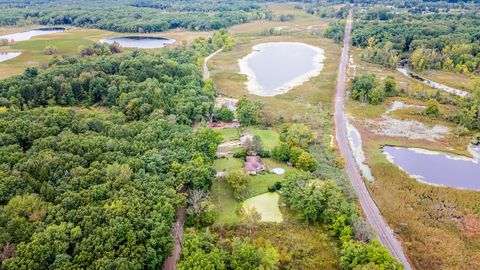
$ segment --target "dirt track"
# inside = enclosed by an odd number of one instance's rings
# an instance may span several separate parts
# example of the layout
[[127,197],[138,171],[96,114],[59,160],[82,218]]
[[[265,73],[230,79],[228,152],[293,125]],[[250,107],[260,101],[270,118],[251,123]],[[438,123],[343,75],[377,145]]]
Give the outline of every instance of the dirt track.
[[186,213],[186,207],[182,207],[178,209],[177,215],[178,215],[172,231],[172,235],[174,239],[174,247],[172,253],[172,255],[165,260],[163,269],[166,270],[176,270],[177,268],[177,262],[180,257],[181,250],[182,246],[183,236],[183,226],[185,221]]

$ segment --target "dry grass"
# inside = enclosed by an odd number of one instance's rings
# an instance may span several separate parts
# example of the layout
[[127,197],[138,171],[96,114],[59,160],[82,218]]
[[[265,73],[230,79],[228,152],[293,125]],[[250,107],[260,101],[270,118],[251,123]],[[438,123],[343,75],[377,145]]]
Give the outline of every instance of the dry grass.
[[467,76],[467,75],[449,72],[438,70],[426,70],[428,71],[414,72],[421,76],[428,79],[444,84],[451,87],[467,91],[472,91],[474,81],[480,79],[480,76],[473,75]]
[[[418,269],[480,269],[480,255],[478,251],[480,244],[479,240],[466,237],[464,227],[466,215],[479,217],[480,208],[477,203],[480,199],[480,193],[478,192],[439,187],[423,184],[413,179],[394,165],[387,161],[380,149],[381,145],[387,144],[420,146],[416,143],[375,137],[370,137],[365,146],[367,161],[371,168],[376,180],[369,188],[384,216],[395,231],[402,236],[410,259]],[[445,150],[443,146],[422,144],[422,146],[430,149]]]
[[[480,269],[480,240],[476,237],[470,237],[475,224],[480,215],[480,192],[439,187],[423,184],[410,177],[387,160],[380,148],[384,145],[395,145],[409,147],[417,147],[457,154],[469,155],[466,149],[469,139],[468,135],[458,138],[453,135],[449,135],[438,141],[413,140],[405,138],[378,136],[372,134],[363,128],[359,127],[363,141],[363,147],[369,164],[376,181],[367,184],[375,201],[381,210],[383,215],[396,233],[400,235],[405,244],[408,255],[416,269]],[[366,72],[372,72],[381,78],[390,75],[395,77],[399,86],[409,92],[415,92],[423,89],[431,93],[437,92],[427,86],[406,77],[397,72],[375,65],[359,61],[358,50],[354,54],[357,67],[357,75]],[[387,109],[393,99],[389,100],[378,106],[366,105],[349,99],[347,105],[348,113],[359,119],[357,126],[363,119],[378,119]],[[393,117],[403,119],[413,119],[430,125],[437,124],[448,126],[453,130],[455,124],[442,120],[429,118],[415,113],[410,109],[404,109],[390,113]],[[441,105],[440,112],[444,115],[452,115],[458,112],[457,107]],[[410,104],[425,105],[425,102],[408,98],[394,98]]]
[[250,233],[248,229],[244,226],[239,226],[232,228],[215,227],[213,231],[217,232],[222,240],[231,239],[234,237],[248,237],[254,242],[267,240],[279,251],[279,269],[297,269],[301,270],[320,269],[328,270],[335,269],[340,269],[336,257],[336,243],[334,239],[331,239],[325,229],[317,225],[307,225],[299,223],[293,215],[288,209],[280,208],[284,217],[284,221],[279,224],[260,224]]
[[[329,40],[316,36],[305,34],[268,37],[257,37],[253,35],[242,36],[232,51],[221,53],[211,59],[210,64],[212,77],[218,90],[224,95],[235,98],[240,98],[244,96],[249,99],[261,101],[265,103],[265,109],[271,112],[288,120],[299,119],[306,115],[313,114],[318,110],[318,105],[324,105],[324,108],[330,108],[333,96],[336,74],[338,66],[338,59],[340,56],[340,46]],[[291,90],[285,94],[272,97],[260,97],[249,93],[246,89],[245,85],[246,77],[239,73],[238,60],[251,52],[251,47],[257,44],[267,42],[273,42],[276,41],[293,41],[302,42],[325,49],[326,58],[324,62],[325,66],[320,75],[311,79],[302,85]]]

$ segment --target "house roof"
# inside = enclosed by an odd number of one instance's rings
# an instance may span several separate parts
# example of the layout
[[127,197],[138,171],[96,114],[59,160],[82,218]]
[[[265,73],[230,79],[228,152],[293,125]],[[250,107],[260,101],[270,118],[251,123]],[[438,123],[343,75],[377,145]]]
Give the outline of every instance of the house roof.
[[245,171],[249,172],[256,171],[254,172],[260,171],[265,169],[265,167],[261,160],[262,159],[258,156],[247,156],[246,159],[245,165],[244,167]]

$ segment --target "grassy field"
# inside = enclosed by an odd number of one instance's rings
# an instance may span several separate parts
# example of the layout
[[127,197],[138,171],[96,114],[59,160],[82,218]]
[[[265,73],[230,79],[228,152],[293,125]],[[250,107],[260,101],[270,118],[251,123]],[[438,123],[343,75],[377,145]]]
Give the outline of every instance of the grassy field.
[[272,130],[264,130],[262,129],[246,128],[243,133],[247,133],[253,136],[257,135],[261,138],[263,145],[265,149],[271,151],[274,147],[280,143],[279,137],[278,133]]
[[[384,145],[392,145],[412,147],[417,147],[458,154],[469,155],[465,149],[471,137],[467,136],[456,137],[452,133],[441,139],[434,141],[418,140],[396,137],[378,136],[361,126],[362,120],[369,119],[380,119],[392,101],[397,100],[410,104],[427,105],[422,101],[410,98],[396,98],[388,100],[381,105],[376,106],[362,104],[348,99],[346,108],[349,114],[357,119],[356,124],[362,134],[363,148],[369,165],[375,178],[375,182],[366,184],[383,215],[394,230],[403,240],[409,257],[415,267],[419,269],[480,269],[480,207],[477,203],[480,199],[479,192],[440,187],[423,184],[410,177],[404,172],[387,160],[380,148]],[[381,78],[389,75],[394,76],[399,86],[408,92],[425,91],[432,93],[437,91],[406,77],[395,71],[360,61],[357,49],[354,54],[357,75],[368,72],[374,73]],[[425,116],[414,113],[410,108],[393,112],[391,116],[396,118],[414,120],[430,125],[440,124],[449,127],[452,131],[456,126],[451,122],[438,119],[431,119]],[[440,105],[440,114],[452,116],[459,110],[453,106]],[[441,82],[438,77],[446,78],[454,75],[440,72],[430,72],[434,80]],[[352,68],[349,74],[353,75]],[[459,85],[463,80],[458,80]],[[459,86],[450,84],[451,87]],[[459,76],[455,75],[452,80]]]
[[225,142],[234,141],[238,141],[240,138],[240,130],[237,128],[225,128],[227,129],[222,129],[220,130],[222,137],[222,141]]
[[261,221],[266,222],[282,222],[283,218],[282,214],[279,208],[279,194],[274,192],[268,192],[248,199],[243,202],[242,206],[247,212],[253,209],[258,212],[261,216]]
[[[143,34],[119,33],[95,29],[86,29],[72,28],[64,32],[38,36],[26,41],[22,41],[9,47],[0,48],[0,52],[22,52],[21,55],[8,61],[0,62],[0,79],[22,73],[25,68],[31,66],[38,66],[48,62],[54,56],[48,56],[43,54],[44,49],[48,46],[54,46],[58,48],[58,55],[74,55],[78,53],[81,48],[87,46],[104,38],[124,36],[140,36],[145,35],[171,38],[177,40],[176,45],[180,44],[184,41],[190,42],[199,37],[210,37],[212,32],[198,32],[178,30],[167,31],[163,33]],[[26,31],[37,28],[37,26],[33,26],[28,28],[0,28],[0,35]]]
[[227,157],[229,158],[216,159],[213,166],[216,171],[219,172],[227,172],[235,170],[240,169],[243,167],[243,161],[240,159],[231,157]]
[[455,88],[467,91],[472,91],[473,87],[474,81],[480,79],[480,76],[470,75],[466,75],[457,73],[447,72],[439,70],[425,70],[427,71],[415,72],[420,76],[437,82]]
[[[211,189],[211,197],[213,198],[213,202],[219,211],[217,221],[223,224],[234,224],[240,222],[240,218],[238,212],[241,206],[241,202],[235,201],[230,185],[223,180],[215,180]],[[284,178],[284,175],[277,175],[266,172],[261,174],[253,176],[249,176],[248,187],[245,198],[246,199],[263,194],[268,192],[268,187],[278,182],[283,182]],[[236,158],[230,157],[228,158],[218,159],[214,161],[214,169],[218,172],[230,172],[236,170],[241,170],[243,166],[243,160]],[[268,169],[280,167],[285,169],[286,173],[295,171],[297,169],[286,166],[287,165],[269,158],[262,159]]]
[[231,224],[237,224],[241,222],[240,216],[237,214],[240,209],[240,202],[234,199],[233,191],[230,185],[226,182],[225,178],[217,178],[214,182],[211,188],[210,196],[214,205],[215,205],[217,211],[218,211],[215,223],[220,225]]

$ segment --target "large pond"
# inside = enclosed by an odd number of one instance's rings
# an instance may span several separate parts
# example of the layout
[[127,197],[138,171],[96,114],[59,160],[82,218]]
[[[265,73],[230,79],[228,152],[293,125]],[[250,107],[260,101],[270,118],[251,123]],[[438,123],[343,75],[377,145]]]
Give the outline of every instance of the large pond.
[[33,37],[36,36],[50,34],[57,33],[65,31],[65,28],[43,28],[39,29],[23,32],[0,36],[0,39],[7,39],[10,41],[14,40],[16,42],[28,40]]
[[248,91],[254,94],[262,96],[272,96],[285,93],[294,87],[298,86],[313,77],[319,75],[323,67],[324,53],[323,49],[302,43],[290,42],[275,42],[271,43],[266,43],[255,45],[252,52],[245,57],[239,60],[240,72],[248,77],[246,84]]
[[435,185],[451,187],[462,189],[476,190],[480,190],[480,164],[472,159],[460,156],[453,155],[421,149],[400,147],[384,146],[383,151],[386,155],[388,160],[396,165],[413,177],[422,182]]
[[173,39],[158,37],[150,37],[134,36],[129,37],[119,37],[108,39],[103,39],[99,41],[104,42],[109,44],[113,44],[115,42],[119,43],[122,47],[127,48],[153,49],[158,48],[164,47],[167,45],[173,44],[176,41]]
[[11,53],[0,53],[0,62],[3,62],[11,59],[16,57],[20,55],[22,53],[17,52],[13,52]]

